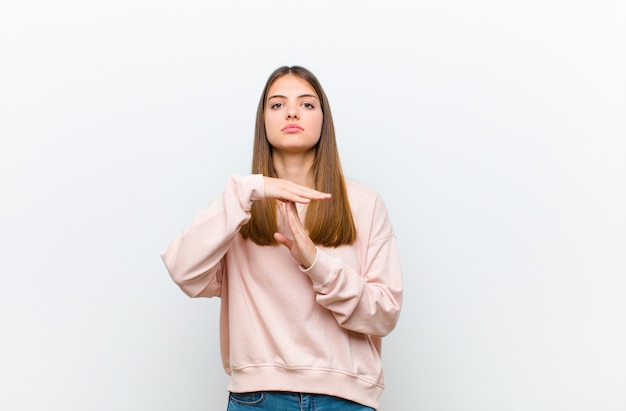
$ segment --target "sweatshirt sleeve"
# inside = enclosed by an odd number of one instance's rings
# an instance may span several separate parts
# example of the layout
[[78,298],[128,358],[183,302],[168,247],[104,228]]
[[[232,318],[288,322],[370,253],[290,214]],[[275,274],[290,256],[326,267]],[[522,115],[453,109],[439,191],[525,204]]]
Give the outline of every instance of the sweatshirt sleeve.
[[223,194],[210,203],[208,207],[198,213],[190,226],[171,242],[161,256],[170,275],[176,284],[190,297],[209,297],[220,296],[222,275],[222,261],[241,227],[249,221],[252,201],[264,198],[264,183],[263,176],[258,174],[243,177],[235,175],[230,178]]
[[304,271],[311,278],[316,295],[317,302],[332,312],[339,325],[346,329],[374,336],[385,336],[394,329],[399,317],[402,299],[402,286],[401,271],[395,235],[385,207],[381,199],[377,196],[370,211],[357,217],[367,219],[366,229],[359,232],[360,240],[366,242],[359,272],[353,268],[344,264],[340,258],[332,256],[318,247],[317,258],[313,265]]

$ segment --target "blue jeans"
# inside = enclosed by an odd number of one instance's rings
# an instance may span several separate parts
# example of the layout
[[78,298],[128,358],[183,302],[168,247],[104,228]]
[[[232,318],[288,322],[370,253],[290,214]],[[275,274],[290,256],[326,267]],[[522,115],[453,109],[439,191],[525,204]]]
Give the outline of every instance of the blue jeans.
[[289,392],[252,392],[250,393],[230,393],[227,411],[374,411],[374,409],[342,398],[318,394],[295,393]]

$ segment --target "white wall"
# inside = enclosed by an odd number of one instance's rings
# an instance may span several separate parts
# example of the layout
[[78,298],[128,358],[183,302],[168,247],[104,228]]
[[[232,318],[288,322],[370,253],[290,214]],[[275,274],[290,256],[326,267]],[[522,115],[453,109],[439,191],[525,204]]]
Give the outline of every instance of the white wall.
[[381,410],[485,411],[626,410],[626,102],[625,7],[622,1],[366,1],[255,1],[235,2],[118,0],[106,2],[60,1],[17,1],[0,6],[0,328],[0,410],[225,410],[227,380],[220,366],[217,333],[218,300],[189,300],[170,280],[158,254],[223,187],[228,174],[249,172],[255,107],[267,75],[281,64],[303,64],[318,75],[332,103],[345,173],[376,188],[385,198],[399,237],[406,290],[402,320],[384,344],[387,384]]

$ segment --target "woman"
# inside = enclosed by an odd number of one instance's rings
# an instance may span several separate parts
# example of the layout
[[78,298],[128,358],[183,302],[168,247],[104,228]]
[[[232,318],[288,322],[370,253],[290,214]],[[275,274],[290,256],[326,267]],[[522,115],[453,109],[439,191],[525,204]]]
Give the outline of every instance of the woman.
[[221,297],[220,333],[222,360],[226,371],[230,376],[228,410],[375,410],[384,387],[381,359],[381,339],[395,327],[400,313],[402,286],[395,236],[383,202],[375,192],[363,185],[343,178],[336,144],[332,116],[326,95],[315,76],[304,67],[280,67],[269,77],[258,105],[251,176],[231,176],[223,194],[197,215],[191,226],[170,244],[161,257],[174,281],[191,297]]

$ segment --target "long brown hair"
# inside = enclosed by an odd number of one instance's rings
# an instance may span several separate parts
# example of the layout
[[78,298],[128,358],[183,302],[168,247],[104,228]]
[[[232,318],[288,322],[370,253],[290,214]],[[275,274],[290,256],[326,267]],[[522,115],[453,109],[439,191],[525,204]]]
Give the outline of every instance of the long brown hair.
[[[252,164],[252,173],[277,178],[272,156],[272,147],[268,141],[265,128],[264,114],[268,90],[277,79],[288,74],[294,75],[308,82],[313,88],[319,98],[323,115],[321,136],[315,147],[315,156],[312,166],[316,190],[332,194],[331,200],[313,201],[308,205],[304,224],[313,242],[322,246],[333,247],[354,243],[357,235],[350,208],[336,142],[333,119],[327,97],[317,78],[308,70],[299,66],[284,66],[275,70],[269,77],[263,90],[257,109]],[[253,201],[250,221],[241,228],[240,232],[244,238],[249,239],[260,245],[278,245],[272,234],[278,231],[276,213],[276,201],[271,199]]]

